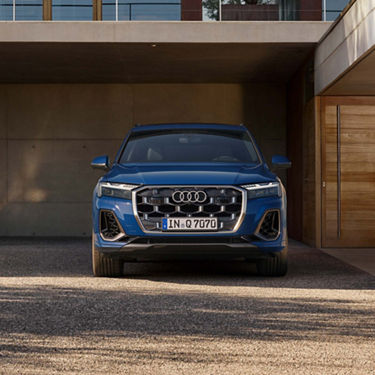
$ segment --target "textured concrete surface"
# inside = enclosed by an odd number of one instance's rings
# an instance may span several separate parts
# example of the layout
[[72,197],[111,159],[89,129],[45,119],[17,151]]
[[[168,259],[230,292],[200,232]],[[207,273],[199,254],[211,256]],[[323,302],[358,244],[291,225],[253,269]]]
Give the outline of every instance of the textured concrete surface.
[[375,96],[375,80],[374,76],[375,62],[375,43],[374,46],[369,54],[368,54],[357,64],[356,64],[350,69],[331,86],[324,91],[324,95],[331,96]]
[[127,131],[136,123],[191,122],[245,123],[253,133],[268,161],[273,154],[286,154],[286,89],[284,85],[272,84],[254,84],[250,85],[230,84],[75,84],[68,85],[62,84],[35,84],[29,85],[0,85],[0,124],[0,236],[84,236],[89,234],[91,225],[90,206],[92,191],[98,179],[104,173],[90,169],[90,162],[96,156],[107,154],[113,160]]
[[95,43],[99,42],[104,43],[317,43],[330,26],[332,22],[304,21],[295,22],[291,21],[224,22],[179,22],[152,21],[112,22],[108,21],[102,22],[66,22],[44,22],[0,22],[0,42],[68,42],[81,43],[88,42]]
[[28,374],[277,374],[375,375],[375,320],[375,278],[317,250],[293,244],[290,254],[290,271],[285,278],[269,279],[256,276],[253,265],[233,264],[157,264],[131,265],[129,278],[111,279],[99,279],[91,277],[89,240],[74,240],[2,239],[0,245],[0,373],[5,375]]
[[326,253],[351,265],[371,274],[375,276],[375,248],[342,248],[340,249],[321,249]]
[[331,23],[327,22],[290,22],[286,21],[278,22],[261,21],[253,22],[137,22],[61,22],[0,22],[0,55],[5,57],[0,60],[0,82],[9,83],[179,83],[187,82],[200,83],[286,82],[311,52]]

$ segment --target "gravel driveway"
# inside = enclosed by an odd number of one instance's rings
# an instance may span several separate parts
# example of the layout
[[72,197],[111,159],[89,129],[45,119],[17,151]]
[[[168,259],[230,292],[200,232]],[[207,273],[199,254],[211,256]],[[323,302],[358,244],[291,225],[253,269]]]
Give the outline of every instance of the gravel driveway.
[[332,374],[368,375],[375,374],[375,278],[316,250],[294,244],[290,252],[290,271],[287,277],[272,279],[256,277],[253,265],[233,264],[155,264],[131,265],[131,277],[120,279],[92,278],[91,273],[90,240],[44,240],[2,239],[0,245],[0,373],[8,375],[19,374],[249,374],[327,375]]

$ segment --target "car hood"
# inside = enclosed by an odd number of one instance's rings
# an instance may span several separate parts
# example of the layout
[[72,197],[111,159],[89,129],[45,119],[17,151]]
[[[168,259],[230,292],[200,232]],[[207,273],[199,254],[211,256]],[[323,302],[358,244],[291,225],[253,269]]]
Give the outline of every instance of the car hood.
[[254,183],[275,181],[276,177],[269,169],[262,165],[256,167],[240,165],[219,165],[215,164],[193,165],[159,165],[155,164],[151,165],[138,165],[128,166],[117,164],[104,176],[103,180],[111,182],[145,185],[239,185],[249,183]]

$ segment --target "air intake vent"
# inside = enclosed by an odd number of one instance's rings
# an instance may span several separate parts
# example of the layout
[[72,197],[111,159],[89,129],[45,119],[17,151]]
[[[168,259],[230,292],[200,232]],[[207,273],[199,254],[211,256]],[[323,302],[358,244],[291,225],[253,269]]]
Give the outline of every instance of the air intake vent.
[[267,211],[266,213],[263,217],[256,233],[256,236],[264,240],[268,241],[275,240],[278,238],[280,231],[280,214],[278,210]]
[[100,233],[103,239],[107,241],[116,241],[124,236],[125,234],[120,225],[115,215],[112,211],[102,210],[100,213]]

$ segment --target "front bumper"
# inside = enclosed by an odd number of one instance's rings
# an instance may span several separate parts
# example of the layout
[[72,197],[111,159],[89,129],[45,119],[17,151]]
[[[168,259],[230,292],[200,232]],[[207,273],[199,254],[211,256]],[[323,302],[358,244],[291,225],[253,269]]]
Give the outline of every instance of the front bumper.
[[190,238],[171,239],[161,238],[146,239],[138,237],[130,239],[127,243],[119,245],[105,243],[99,236],[95,235],[94,246],[103,254],[108,256],[121,258],[130,261],[146,261],[169,260],[194,259],[236,259],[255,260],[262,259],[273,253],[283,250],[287,246],[275,246],[276,244],[267,248],[257,246],[255,242],[251,242],[243,238],[231,238],[224,242],[221,238],[204,238],[194,241]]
[[[285,191],[282,198],[274,197],[256,199],[247,201],[246,210],[241,224],[235,233],[216,232],[212,233],[191,233],[177,234],[172,232],[160,233],[145,233],[140,227],[134,215],[132,201],[103,196],[99,199],[94,192],[93,213],[93,225],[94,245],[100,253],[113,257],[119,257],[129,260],[146,260],[192,258],[193,257],[215,259],[219,258],[232,259],[240,258],[251,259],[258,259],[283,250],[287,245],[286,216],[286,206]],[[103,240],[99,233],[99,218],[100,210],[112,210],[126,234],[124,239],[113,242]],[[267,241],[256,238],[254,234],[265,212],[277,209],[280,213],[280,236],[275,240]]]

